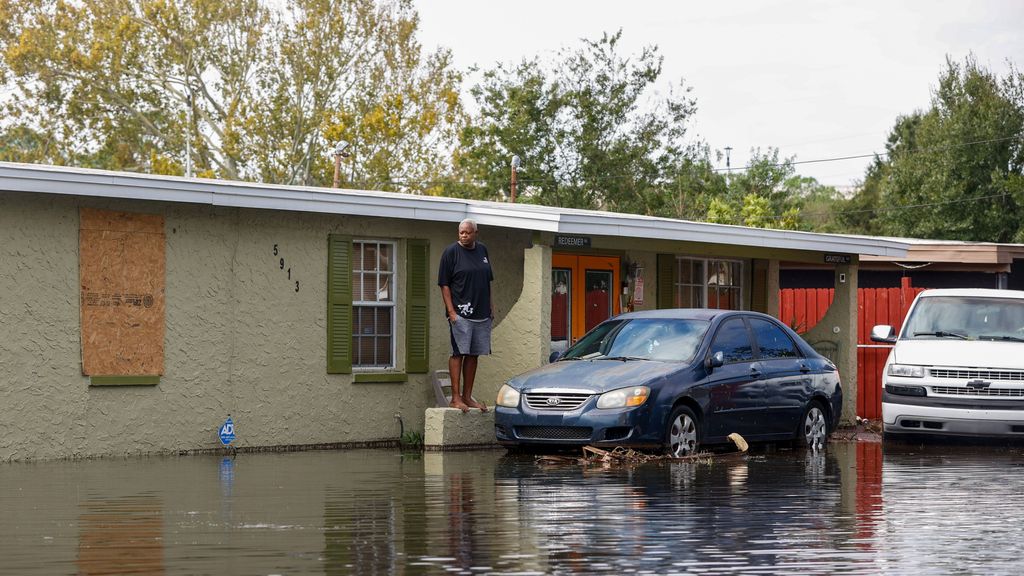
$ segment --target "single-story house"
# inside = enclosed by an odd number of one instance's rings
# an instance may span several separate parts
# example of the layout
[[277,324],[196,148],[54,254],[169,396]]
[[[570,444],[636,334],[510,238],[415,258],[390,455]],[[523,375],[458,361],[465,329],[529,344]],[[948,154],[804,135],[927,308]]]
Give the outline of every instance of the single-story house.
[[[856,283],[859,255],[902,257],[908,245],[894,240],[717,225],[635,215],[369,191],[268,185],[0,162],[0,404],[0,461],[207,450],[221,447],[217,432],[231,415],[237,448],[361,445],[396,441],[400,430],[422,430],[425,409],[434,405],[431,374],[448,366],[449,342],[436,275],[440,253],[455,239],[458,221],[475,218],[495,268],[493,355],[481,360],[475,395],[490,403],[506,378],[547,361],[550,351],[566,345],[603,319],[627,309],[685,306],[729,307],[777,312],[780,262],[824,263],[833,271],[836,299],[820,329],[834,344],[848,399],[856,396]],[[853,420],[852,403],[842,411],[845,421]]]

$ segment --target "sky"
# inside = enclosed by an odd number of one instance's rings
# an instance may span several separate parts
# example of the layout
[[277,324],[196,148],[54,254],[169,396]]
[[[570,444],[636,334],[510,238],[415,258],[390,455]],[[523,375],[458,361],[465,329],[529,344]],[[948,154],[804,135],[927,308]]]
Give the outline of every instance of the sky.
[[[414,0],[421,20],[419,38],[425,49],[449,48],[457,68],[466,69],[475,64],[486,70],[499,62],[517,63],[527,57],[553,58],[559,49],[580,47],[580,39],[596,39],[622,29],[621,54],[638,54],[644,46],[656,45],[664,58],[662,76],[656,89],[663,93],[681,81],[691,88],[698,107],[688,133],[718,151],[730,146],[729,165],[735,171],[746,165],[752,149],[779,148],[781,157],[795,157],[797,173],[833,186],[852,187],[862,180],[871,158],[818,162],[813,161],[883,152],[886,138],[898,116],[929,108],[931,95],[948,57],[961,62],[972,52],[979,63],[1003,77],[1009,69],[1007,59],[1024,69],[1024,0],[927,1],[829,0],[702,1],[634,0],[629,2],[598,0],[519,0],[501,3],[485,0]],[[476,77],[468,76],[466,85],[467,91]],[[725,170],[725,157],[717,164]]]

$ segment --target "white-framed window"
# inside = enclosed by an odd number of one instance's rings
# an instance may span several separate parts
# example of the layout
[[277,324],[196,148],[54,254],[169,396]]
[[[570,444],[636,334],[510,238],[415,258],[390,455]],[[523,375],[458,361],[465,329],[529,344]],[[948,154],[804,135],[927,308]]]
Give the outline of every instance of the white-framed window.
[[358,239],[352,242],[352,369],[389,369],[395,367],[396,345],[395,341],[396,277],[396,242]]
[[738,310],[743,309],[743,261],[686,257],[679,256],[677,260],[678,275],[675,281],[675,307],[686,308],[708,308]]

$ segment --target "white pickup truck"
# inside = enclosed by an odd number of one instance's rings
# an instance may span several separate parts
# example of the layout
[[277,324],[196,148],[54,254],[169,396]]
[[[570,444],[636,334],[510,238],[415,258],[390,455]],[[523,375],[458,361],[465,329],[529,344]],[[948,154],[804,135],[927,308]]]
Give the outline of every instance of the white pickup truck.
[[881,325],[873,327],[871,340],[895,344],[884,367],[882,405],[883,425],[885,434],[931,434],[953,436],[1024,436],[1024,291],[981,289],[936,289],[921,292],[912,304],[899,337],[891,326]]

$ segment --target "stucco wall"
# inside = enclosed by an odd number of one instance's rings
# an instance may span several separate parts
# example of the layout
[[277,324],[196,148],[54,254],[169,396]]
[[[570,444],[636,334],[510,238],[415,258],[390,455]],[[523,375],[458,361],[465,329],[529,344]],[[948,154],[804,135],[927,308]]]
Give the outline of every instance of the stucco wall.
[[[447,367],[449,339],[434,275],[441,250],[456,238],[457,223],[431,223],[132,201],[0,193],[0,406],[0,461],[164,452],[219,447],[217,429],[229,413],[235,419],[238,447],[359,442],[397,439],[401,414],[406,430],[422,431],[424,409],[434,402],[428,374],[410,374],[408,382],[399,384],[352,384],[352,376],[326,374],[326,270],[328,233],[340,233],[367,239],[427,238],[431,243],[431,369]],[[166,240],[166,305],[165,372],[157,386],[96,387],[81,372],[78,270],[79,206],[164,215]],[[513,341],[516,328],[505,319],[523,295],[524,250],[531,245],[528,232],[481,229],[481,240],[487,243],[495,268],[495,349],[509,352],[481,360],[477,389],[489,405],[502,379],[519,370],[524,359],[538,356]],[[396,310],[399,369],[404,359],[404,309],[400,302]],[[404,244],[398,243],[397,285],[405,289]]]

